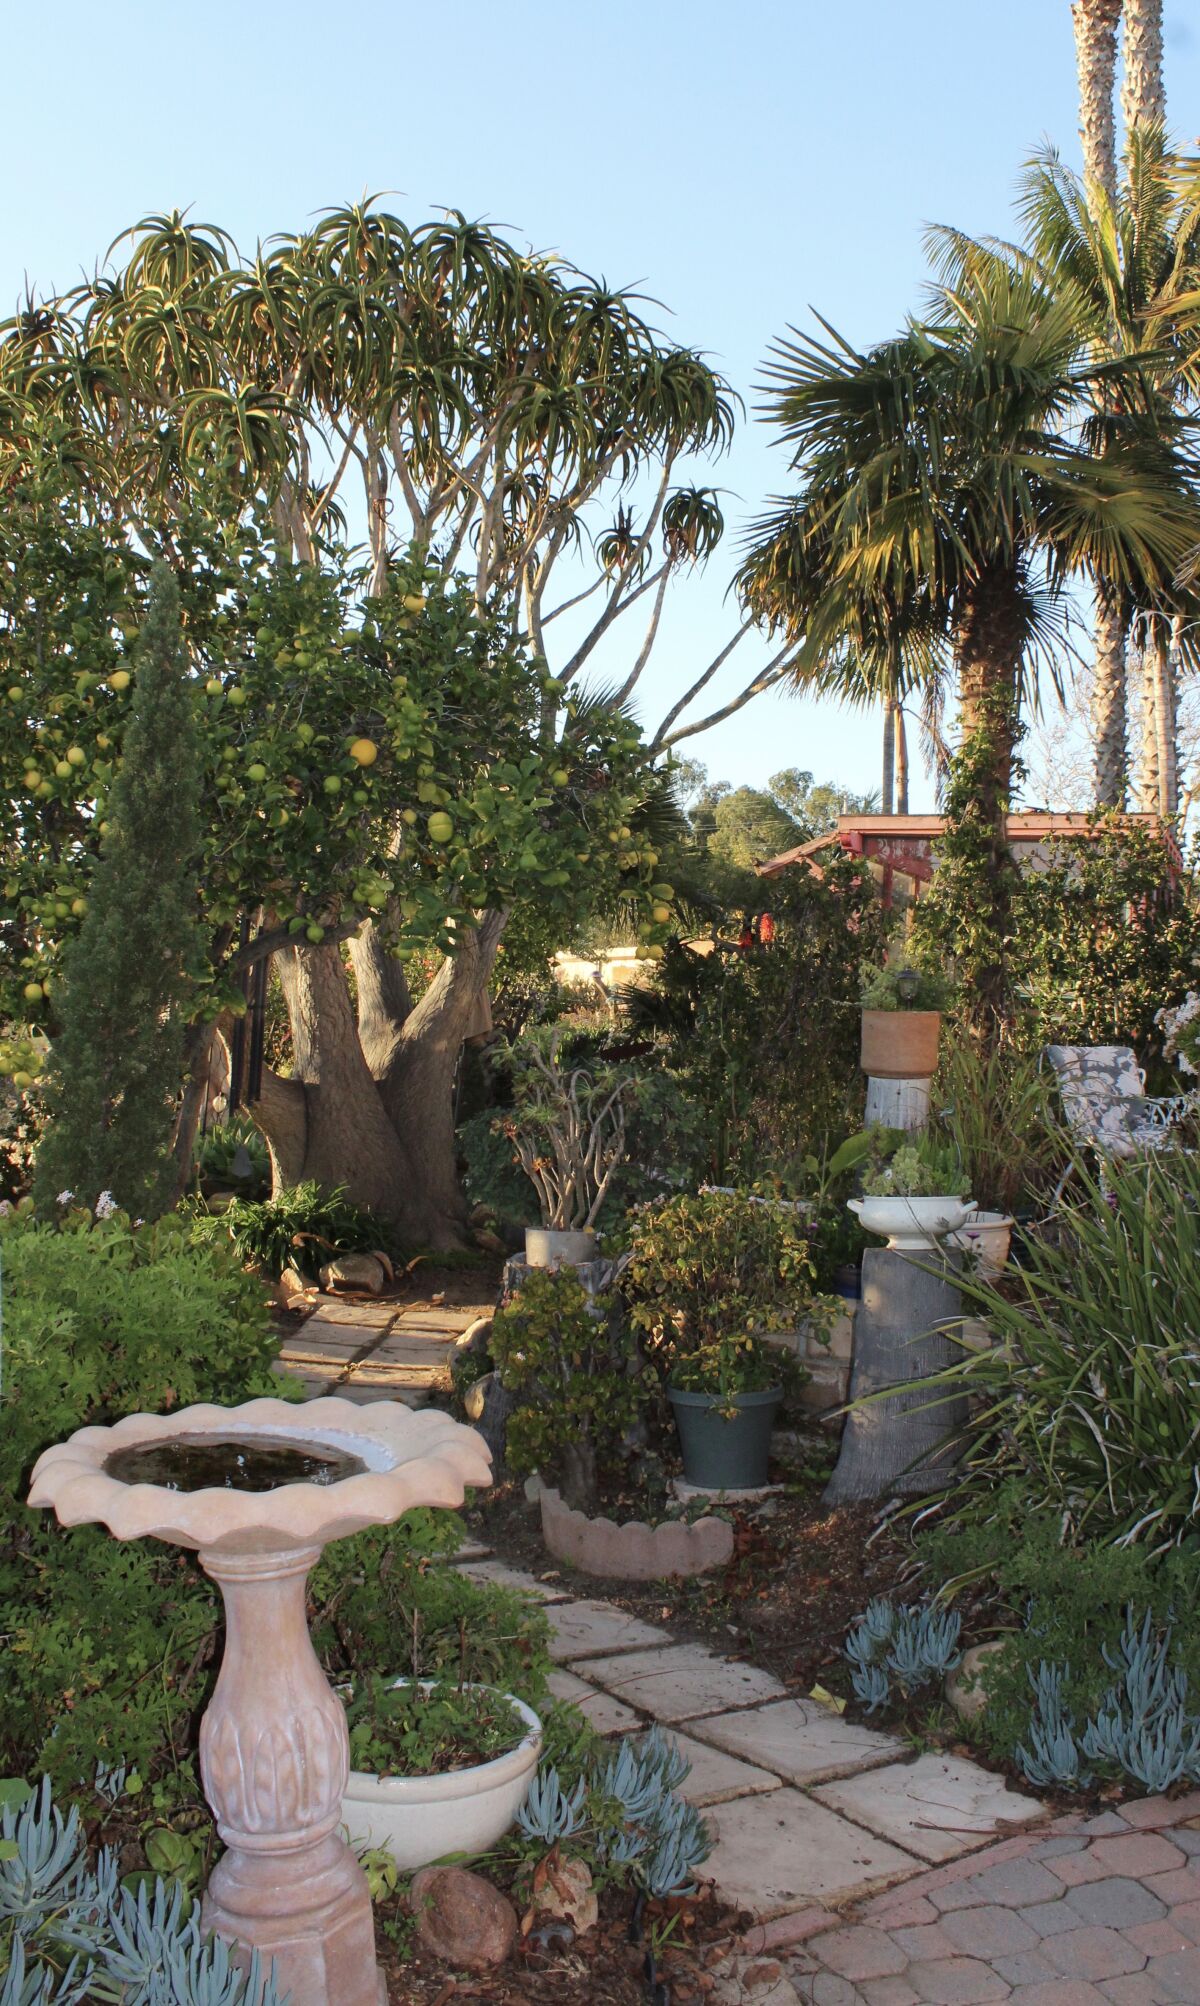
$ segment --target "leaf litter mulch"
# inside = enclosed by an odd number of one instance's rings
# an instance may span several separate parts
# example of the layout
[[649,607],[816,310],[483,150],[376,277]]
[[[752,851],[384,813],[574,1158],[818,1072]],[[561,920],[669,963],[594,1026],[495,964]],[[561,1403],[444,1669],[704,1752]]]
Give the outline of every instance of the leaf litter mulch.
[[673,1915],[649,1914],[640,1921],[629,1896],[610,1891],[601,1897],[599,1923],[575,1940],[569,1929],[541,1933],[551,1939],[543,1946],[534,1935],[521,1941],[508,1964],[485,1972],[457,1972],[417,1948],[406,1931],[398,1941],[379,1931],[378,1954],[387,1979],[390,2006],[454,2006],[473,2000],[492,2006],[698,2006],[715,1988],[714,1967],[719,1966],[750,1919],[719,1902],[708,1892],[695,1899],[672,1903]]

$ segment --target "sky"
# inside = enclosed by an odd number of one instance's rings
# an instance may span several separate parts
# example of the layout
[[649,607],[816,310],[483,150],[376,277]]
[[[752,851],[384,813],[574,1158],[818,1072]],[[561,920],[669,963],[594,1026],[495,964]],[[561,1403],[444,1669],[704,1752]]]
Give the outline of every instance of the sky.
[[[729,530],[705,572],[678,582],[644,687],[643,718],[652,725],[733,630],[728,590],[742,526],[789,483],[786,459],[753,409],[768,345],[817,309],[855,343],[886,338],[921,297],[924,228],[933,221],[1006,234],[1021,163],[1046,139],[1079,164],[1070,0],[616,0],[587,8],[559,0],[360,1],[343,10],[315,0],[209,0],[200,8],[137,0],[63,0],[52,10],[6,9],[5,201],[0,219],[0,314],[14,306],[28,281],[44,292],[72,284],[141,215],[178,207],[230,231],[244,250],[276,230],[302,227],[316,210],[378,191],[411,223],[448,206],[509,229],[516,240],[654,296],[665,332],[703,350],[747,403],[731,452],[697,477],[720,488]],[[760,786],[778,769],[797,766],[861,792],[878,785],[878,719],[799,695],[770,694],[682,749],[719,779]],[[1191,0],[1166,0],[1166,83],[1172,130],[1191,143],[1200,129],[1200,13]],[[721,699],[748,681],[764,648],[756,639],[741,647],[717,690]],[[915,755],[913,809],[933,805]]]

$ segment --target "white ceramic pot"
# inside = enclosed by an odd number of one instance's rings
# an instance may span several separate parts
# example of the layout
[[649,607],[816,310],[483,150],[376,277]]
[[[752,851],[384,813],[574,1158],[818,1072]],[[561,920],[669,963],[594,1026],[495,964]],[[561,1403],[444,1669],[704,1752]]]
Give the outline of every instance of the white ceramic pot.
[[528,1730],[517,1747],[485,1763],[450,1773],[396,1777],[351,1770],[342,1803],[342,1819],[352,1846],[382,1848],[390,1853],[401,1870],[408,1873],[451,1854],[478,1855],[486,1852],[508,1831],[528,1796],[541,1751],[542,1724],[535,1712],[512,1694],[509,1700]]
[[525,1253],[527,1265],[532,1268],[553,1270],[565,1265],[575,1266],[596,1260],[598,1250],[596,1233],[591,1230],[566,1230],[526,1227],[525,1232]]
[[911,1253],[926,1252],[944,1236],[957,1232],[973,1215],[976,1209],[971,1200],[950,1196],[917,1196],[887,1195],[847,1200],[848,1207],[858,1215],[865,1230],[884,1237],[891,1251]]
[[1011,1216],[989,1211],[977,1210],[965,1227],[949,1236],[947,1243],[974,1257],[977,1271],[983,1277],[994,1277],[1003,1271],[1007,1263],[1014,1223]]

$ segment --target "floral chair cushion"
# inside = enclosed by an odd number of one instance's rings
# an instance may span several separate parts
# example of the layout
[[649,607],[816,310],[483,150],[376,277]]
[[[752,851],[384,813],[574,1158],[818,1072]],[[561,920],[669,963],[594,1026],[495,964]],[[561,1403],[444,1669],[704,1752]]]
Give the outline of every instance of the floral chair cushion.
[[1166,1140],[1163,1124],[1155,1119],[1154,1106],[1144,1095],[1144,1079],[1130,1047],[1079,1047],[1049,1046],[1045,1053],[1057,1076],[1067,1118],[1080,1140],[1113,1156],[1128,1156]]

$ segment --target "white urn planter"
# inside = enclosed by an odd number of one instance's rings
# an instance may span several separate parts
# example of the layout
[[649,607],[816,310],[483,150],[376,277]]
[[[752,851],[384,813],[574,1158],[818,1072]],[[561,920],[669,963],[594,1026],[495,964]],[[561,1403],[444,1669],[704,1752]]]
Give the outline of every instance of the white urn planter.
[[1003,1272],[1008,1260],[1014,1221],[1010,1215],[976,1209],[966,1225],[949,1236],[948,1243],[973,1257],[977,1273],[984,1278],[992,1278]]
[[[512,1826],[530,1791],[540,1755],[543,1731],[539,1715],[514,1695],[505,1695],[527,1729],[518,1745],[488,1762],[445,1773],[387,1777],[364,1771],[350,1770],[342,1802],[342,1822],[353,1847],[381,1848],[390,1853],[400,1870],[408,1873],[452,1854],[475,1857],[488,1851]],[[421,1681],[426,1690],[434,1682]]]
[[596,1260],[598,1250],[597,1234],[591,1229],[572,1230],[526,1227],[525,1232],[525,1258],[528,1267],[553,1271],[563,1266],[580,1266]]
[[847,1200],[848,1208],[858,1215],[864,1230],[884,1237],[891,1251],[903,1253],[923,1253],[945,1236],[957,1233],[974,1215],[976,1208],[971,1200],[952,1196],[911,1196],[890,1194]]

